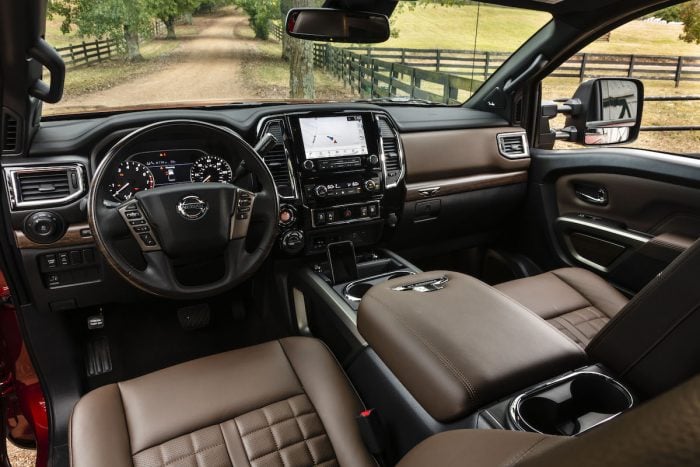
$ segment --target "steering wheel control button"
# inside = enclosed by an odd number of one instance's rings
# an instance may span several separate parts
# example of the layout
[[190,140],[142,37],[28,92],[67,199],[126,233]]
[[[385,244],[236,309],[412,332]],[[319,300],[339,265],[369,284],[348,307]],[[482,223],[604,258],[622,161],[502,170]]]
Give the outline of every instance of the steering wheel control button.
[[209,209],[208,203],[196,195],[187,195],[180,200],[177,205],[177,212],[185,219],[195,221],[204,217]]
[[154,246],[158,244],[150,233],[141,233],[139,237],[146,246]]
[[145,226],[139,226],[134,228],[134,231],[138,233],[149,232],[150,230],[150,228],[149,227],[144,225]]
[[235,239],[244,238],[247,234],[255,198],[255,194],[238,188],[235,206],[234,215],[231,221],[231,229],[230,238]]
[[135,220],[129,221],[129,224],[132,226],[142,225],[146,224],[146,221],[143,219],[139,219],[141,220]]
[[141,213],[137,210],[128,210],[128,208],[125,214],[127,219],[138,219],[142,217]]

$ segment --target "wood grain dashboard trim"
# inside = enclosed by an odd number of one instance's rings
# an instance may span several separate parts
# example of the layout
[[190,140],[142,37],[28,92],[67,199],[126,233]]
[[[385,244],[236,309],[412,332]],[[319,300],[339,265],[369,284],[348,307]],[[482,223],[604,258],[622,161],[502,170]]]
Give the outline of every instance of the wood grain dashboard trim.
[[432,181],[407,184],[406,201],[414,201],[477,190],[481,189],[514,184],[526,182],[528,177],[527,170],[500,174],[483,174]]
[[37,243],[28,238],[21,230],[14,230],[17,248],[21,249],[43,249],[69,247],[94,243],[94,239],[92,235],[88,236],[82,236],[80,232],[85,229],[89,229],[89,225],[86,223],[70,225],[64,235],[59,239],[52,243],[46,244]]
[[529,169],[530,158],[509,159],[500,154],[496,135],[524,131],[518,127],[497,127],[495,128],[486,128],[408,133],[401,135],[406,163],[406,183],[414,183],[485,174],[511,173]]

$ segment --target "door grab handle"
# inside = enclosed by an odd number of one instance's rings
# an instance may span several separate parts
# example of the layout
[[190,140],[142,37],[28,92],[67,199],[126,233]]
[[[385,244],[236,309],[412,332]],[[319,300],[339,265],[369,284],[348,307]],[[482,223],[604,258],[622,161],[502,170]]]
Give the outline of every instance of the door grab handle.
[[598,188],[596,191],[596,195],[589,194],[579,189],[575,189],[575,193],[578,198],[588,203],[599,205],[606,205],[608,202],[608,198],[607,191],[603,188]]

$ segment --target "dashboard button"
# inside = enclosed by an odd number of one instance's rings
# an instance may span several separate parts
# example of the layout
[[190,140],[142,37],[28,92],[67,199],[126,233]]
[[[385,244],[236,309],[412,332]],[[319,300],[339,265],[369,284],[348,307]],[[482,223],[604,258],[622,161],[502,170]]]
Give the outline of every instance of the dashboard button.
[[329,223],[331,223],[335,221],[335,212],[333,211],[328,211],[326,214],[326,221]]
[[368,210],[370,217],[372,217],[376,216],[378,212],[378,208],[376,204],[371,204],[368,206]]
[[48,268],[51,269],[55,268],[57,265],[57,260],[56,255],[52,254],[50,254],[45,256],[45,262]]
[[84,263],[83,262],[83,257],[81,252],[76,250],[72,251],[70,251],[70,260],[71,264],[75,265]]
[[352,214],[353,214],[351,209],[347,208],[343,211],[343,217],[344,219],[348,219],[352,218]]
[[367,217],[368,215],[368,207],[366,206],[361,206],[360,209],[360,213],[362,217]]
[[66,266],[70,265],[70,258],[68,252],[60,252],[58,256],[58,260],[61,266]]
[[315,224],[318,225],[323,225],[326,223],[327,217],[325,212],[321,211],[317,211],[315,214]]

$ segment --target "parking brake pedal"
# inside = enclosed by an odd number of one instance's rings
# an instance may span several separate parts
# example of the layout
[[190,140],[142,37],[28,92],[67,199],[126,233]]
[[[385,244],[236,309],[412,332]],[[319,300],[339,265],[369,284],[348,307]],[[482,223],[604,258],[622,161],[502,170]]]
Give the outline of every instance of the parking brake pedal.
[[208,304],[199,304],[195,305],[184,307],[177,310],[179,322],[182,328],[186,330],[193,330],[200,329],[209,325],[210,319],[210,309]]

